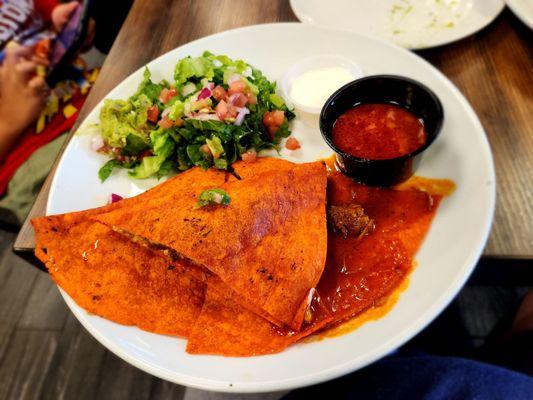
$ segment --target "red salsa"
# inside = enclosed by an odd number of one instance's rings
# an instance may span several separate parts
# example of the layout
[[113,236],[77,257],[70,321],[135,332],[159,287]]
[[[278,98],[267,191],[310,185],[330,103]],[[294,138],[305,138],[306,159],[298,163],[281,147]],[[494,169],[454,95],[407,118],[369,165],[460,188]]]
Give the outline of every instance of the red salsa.
[[411,153],[425,144],[427,137],[423,124],[415,115],[400,107],[388,104],[364,104],[349,109],[336,120],[332,130],[332,142],[339,150],[356,157],[370,159],[390,159]]

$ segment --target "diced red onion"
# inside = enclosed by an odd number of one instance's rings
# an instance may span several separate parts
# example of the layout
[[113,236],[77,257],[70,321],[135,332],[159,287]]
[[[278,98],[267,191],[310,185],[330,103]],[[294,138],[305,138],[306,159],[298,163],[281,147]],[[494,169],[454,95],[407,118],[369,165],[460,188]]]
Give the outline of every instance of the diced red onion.
[[215,114],[198,114],[191,117],[190,118],[190,119],[205,120],[219,120],[218,116]]
[[186,97],[187,96],[195,92],[196,92],[197,89],[195,84],[191,82],[188,83],[182,87],[181,92],[182,96]]
[[218,204],[220,204],[222,203],[223,197],[222,195],[218,193],[214,193],[213,196],[213,201]]
[[243,108],[237,108],[238,113],[236,119],[234,123],[234,125],[238,126],[242,125],[243,122],[246,115],[250,113],[249,109],[245,107],[241,107]]
[[208,82],[204,87],[204,88],[208,88],[210,91],[214,91],[213,90],[215,86],[214,82]]
[[104,148],[105,144],[101,136],[99,135],[95,136],[91,139],[91,149],[94,151],[99,151],[103,146]]
[[238,74],[232,74],[228,79],[227,84],[230,85],[234,82],[238,81],[242,79],[242,76]]
[[110,204],[114,203],[123,199],[123,197],[117,194],[113,193],[111,193],[108,200],[108,204]]
[[235,101],[241,94],[242,93],[235,93],[230,96],[229,95],[228,102],[228,103],[233,105]]
[[170,114],[171,108],[172,107],[168,107],[164,109],[161,115],[161,118],[165,118],[166,117]]
[[200,92],[198,96],[197,100],[200,100],[211,97],[211,91],[208,87],[204,87]]
[[252,76],[252,69],[249,65],[243,72],[242,75],[247,78]]

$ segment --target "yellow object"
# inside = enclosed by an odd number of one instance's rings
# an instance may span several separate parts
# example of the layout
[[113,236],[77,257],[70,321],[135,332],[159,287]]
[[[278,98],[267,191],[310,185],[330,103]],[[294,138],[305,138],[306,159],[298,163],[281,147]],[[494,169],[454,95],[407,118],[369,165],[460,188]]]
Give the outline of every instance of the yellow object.
[[42,66],[43,65],[38,65],[36,68],[36,74],[41,77],[46,77],[46,67]]
[[75,107],[71,104],[67,104],[63,109],[63,113],[65,117],[65,118],[69,118],[73,115],[78,111],[76,107]]
[[36,132],[37,134],[41,132],[44,129],[45,125],[46,117],[44,113],[43,114],[42,112],[37,121],[36,128]]
[[95,82],[99,74],[100,70],[99,68],[94,68],[91,73],[87,79],[90,84],[91,82],[91,84]]
[[59,108],[59,101],[57,97],[53,94],[52,93],[49,97],[45,111],[47,116],[50,118],[58,112]]

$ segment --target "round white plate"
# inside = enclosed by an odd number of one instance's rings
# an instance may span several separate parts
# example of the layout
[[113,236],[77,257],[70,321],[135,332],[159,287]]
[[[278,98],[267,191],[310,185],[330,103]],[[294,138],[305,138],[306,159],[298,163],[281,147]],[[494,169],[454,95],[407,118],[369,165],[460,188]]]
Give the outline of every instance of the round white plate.
[[[462,286],[476,264],[489,233],[495,200],[495,175],[490,149],[483,129],[473,110],[458,90],[436,69],[417,56],[399,47],[374,39],[346,32],[340,32],[298,23],[251,26],[221,33],[192,42],[167,53],[148,64],[155,79],[170,78],[176,61],[188,55],[199,55],[205,50],[244,59],[262,70],[270,79],[278,80],[292,64],[305,57],[329,52],[343,55],[358,63],[367,74],[397,74],[416,79],[431,88],[441,100],[445,111],[445,119],[441,135],[427,152],[419,171],[422,176],[453,179],[458,187],[457,191],[443,202],[427,237],[417,256],[418,265],[411,275],[409,287],[402,294],[397,304],[384,318],[368,323],[349,334],[315,342],[297,344],[278,354],[246,358],[189,355],[185,351],[185,340],[149,333],[133,327],[122,326],[87,313],[63,293],[67,304],[86,329],[107,348],[128,362],[150,373],[173,382],[210,390],[244,392],[272,391],[303,386],[331,379],[362,367],[378,359],[404,343],[422,329],[444,309]],[[132,196],[155,184],[156,180],[132,181],[124,171],[114,174],[102,185],[97,178],[97,171],[107,158],[90,150],[91,136],[98,133],[90,125],[98,122],[100,103],[88,116],[81,130],[86,132],[75,136],[64,153],[53,181],[47,208],[48,215],[103,205],[111,192],[126,196]],[[282,156],[294,161],[314,160],[332,154],[317,131],[296,120],[293,125],[294,136],[300,140],[302,149],[293,152],[283,151]],[[142,77],[143,67],[126,79],[107,95],[111,98],[125,98],[134,92]]]
[[505,0],[506,4],[519,19],[531,29],[533,29],[533,0]]
[[300,21],[334,29],[341,29],[356,33],[378,37],[410,49],[423,49],[443,45],[466,37],[480,30],[493,21],[505,6],[504,0],[346,0],[291,0],[290,5]]

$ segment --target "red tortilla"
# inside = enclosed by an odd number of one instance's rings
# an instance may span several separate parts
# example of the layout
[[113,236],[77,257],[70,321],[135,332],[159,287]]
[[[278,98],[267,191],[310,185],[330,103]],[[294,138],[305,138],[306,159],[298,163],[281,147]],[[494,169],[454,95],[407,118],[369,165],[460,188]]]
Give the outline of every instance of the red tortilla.
[[185,273],[186,267],[178,263],[169,264],[167,260],[151,250],[132,242],[100,223],[86,219],[91,215],[95,215],[96,209],[85,212],[39,218],[32,221],[36,234],[36,255],[47,267],[51,276],[58,285],[69,294],[75,302],[89,312],[125,325],[134,325],[151,332],[187,337],[202,308],[206,284]]
[[238,304],[231,296],[224,292],[220,292],[212,286],[208,286],[205,301],[200,315],[192,331],[188,340],[186,351],[192,354],[212,354],[238,357],[255,356],[280,352],[292,344],[316,331],[324,326],[331,320],[331,316],[323,311],[316,315],[312,324],[304,327],[300,332],[288,330],[283,330]]
[[[163,184],[169,194],[161,198],[146,196],[140,201],[102,215],[97,215],[96,219],[117,231],[136,237],[141,237],[158,246],[166,247],[210,271],[232,289],[240,298],[239,302],[253,311],[262,310],[261,314],[276,324],[299,328],[303,318],[301,305],[310,289],[316,286],[323,270],[326,253],[326,227],[325,204],[326,171],[323,163],[294,164],[275,159],[259,160],[254,165],[259,173],[249,172],[250,167],[235,163],[236,174],[242,173],[244,179],[238,180],[232,178],[218,185],[203,179],[192,188],[190,182],[182,182],[181,174]],[[195,209],[197,198],[204,188],[222,188],[231,196],[230,206],[215,206]]]

